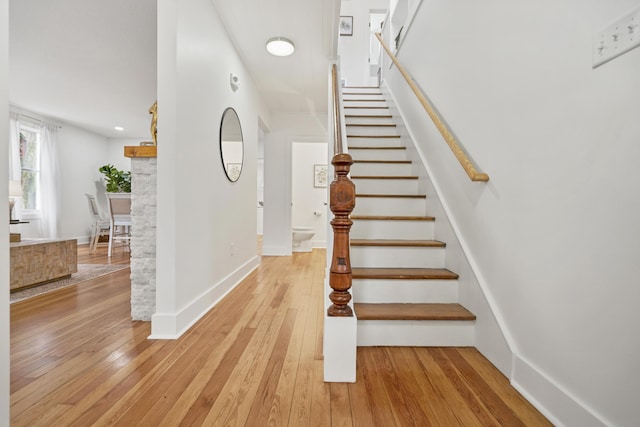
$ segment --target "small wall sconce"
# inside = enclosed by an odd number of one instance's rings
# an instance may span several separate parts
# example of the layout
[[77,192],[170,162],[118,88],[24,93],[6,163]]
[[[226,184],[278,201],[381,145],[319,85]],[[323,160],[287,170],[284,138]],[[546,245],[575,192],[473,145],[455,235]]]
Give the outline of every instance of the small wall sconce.
[[231,73],[230,76],[230,85],[233,92],[236,92],[239,88],[239,80],[238,76]]

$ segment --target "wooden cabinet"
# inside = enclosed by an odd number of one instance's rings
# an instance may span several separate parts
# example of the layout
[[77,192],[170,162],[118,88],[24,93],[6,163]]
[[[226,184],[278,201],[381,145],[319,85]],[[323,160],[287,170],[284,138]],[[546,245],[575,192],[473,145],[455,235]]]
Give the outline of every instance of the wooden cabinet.
[[77,272],[77,239],[62,240],[25,240],[20,242],[10,243],[10,292],[68,277],[73,273]]

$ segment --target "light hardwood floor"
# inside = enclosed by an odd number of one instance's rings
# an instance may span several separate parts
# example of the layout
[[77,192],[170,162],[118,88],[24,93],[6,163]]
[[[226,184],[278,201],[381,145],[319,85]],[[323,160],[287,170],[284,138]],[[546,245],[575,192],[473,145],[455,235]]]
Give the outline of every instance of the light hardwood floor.
[[[325,251],[317,250],[288,257],[264,257],[261,266],[182,337],[174,341],[148,340],[150,324],[129,319],[129,269],[11,305],[11,426],[89,426],[93,425],[150,426],[392,426],[542,426],[551,424],[508,384],[507,379],[473,348],[359,348],[356,384],[328,384],[323,382],[322,339],[322,303]],[[108,263],[106,248],[100,248],[95,256],[88,253],[86,246],[79,246],[79,263]],[[117,251],[110,263],[128,263],[128,255]]]

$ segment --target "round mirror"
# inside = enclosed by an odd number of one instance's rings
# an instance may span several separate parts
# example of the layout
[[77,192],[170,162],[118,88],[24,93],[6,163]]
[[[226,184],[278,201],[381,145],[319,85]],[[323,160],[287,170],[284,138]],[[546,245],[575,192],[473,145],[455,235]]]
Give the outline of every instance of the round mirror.
[[233,108],[228,108],[223,112],[220,128],[220,148],[222,164],[228,179],[232,182],[236,182],[239,178],[242,170],[243,162],[243,139],[240,121],[236,112]]

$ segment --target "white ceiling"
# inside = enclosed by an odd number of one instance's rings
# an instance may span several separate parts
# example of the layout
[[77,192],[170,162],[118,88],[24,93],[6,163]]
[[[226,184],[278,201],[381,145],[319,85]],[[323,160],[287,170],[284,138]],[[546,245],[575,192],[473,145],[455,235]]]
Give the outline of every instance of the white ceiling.
[[[148,138],[150,118],[147,110],[156,99],[156,0],[10,0],[10,103],[14,106],[69,123],[111,138]],[[341,0],[211,0],[220,15],[234,43],[270,110],[292,112],[327,111],[327,60],[335,56],[338,8]],[[266,41],[273,36],[287,37],[295,42],[296,50],[292,57],[280,58],[269,55],[264,48]],[[114,126],[124,126],[125,132],[114,131]]]

